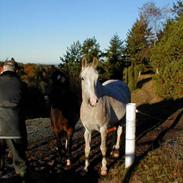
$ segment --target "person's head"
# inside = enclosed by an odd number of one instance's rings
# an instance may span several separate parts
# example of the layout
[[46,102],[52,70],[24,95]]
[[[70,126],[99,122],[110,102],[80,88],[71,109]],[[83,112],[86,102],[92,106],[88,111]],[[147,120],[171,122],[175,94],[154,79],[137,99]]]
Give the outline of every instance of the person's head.
[[18,64],[13,60],[8,60],[4,62],[3,67],[3,72],[8,71],[16,72],[18,67]]

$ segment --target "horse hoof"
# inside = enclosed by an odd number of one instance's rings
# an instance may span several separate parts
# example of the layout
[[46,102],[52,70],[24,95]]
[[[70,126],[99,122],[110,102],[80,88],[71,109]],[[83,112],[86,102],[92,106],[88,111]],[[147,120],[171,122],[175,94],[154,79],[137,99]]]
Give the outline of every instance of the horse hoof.
[[66,171],[71,170],[72,165],[71,167],[71,165],[69,166],[66,165],[64,169],[64,170],[68,170]]
[[66,160],[66,166],[63,168],[66,170],[70,170],[71,168],[71,161],[70,160]]
[[107,176],[107,170],[101,170],[100,174],[102,175],[100,176]]
[[120,152],[119,154],[119,149],[116,149],[112,150],[111,154],[112,158],[116,158],[115,159],[119,158]]
[[85,174],[86,173],[88,172],[88,168],[86,167],[84,167]]
[[119,152],[115,152],[113,155],[114,158],[119,158]]
[[68,158],[66,161],[66,165],[67,167],[71,166],[71,162]]

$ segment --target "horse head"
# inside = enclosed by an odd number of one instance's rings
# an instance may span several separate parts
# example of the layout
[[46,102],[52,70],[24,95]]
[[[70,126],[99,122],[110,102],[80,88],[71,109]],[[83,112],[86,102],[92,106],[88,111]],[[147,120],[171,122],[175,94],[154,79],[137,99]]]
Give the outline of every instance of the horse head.
[[94,107],[97,104],[99,96],[99,92],[98,83],[99,83],[98,79],[99,75],[96,69],[98,64],[98,60],[95,58],[94,58],[92,63],[87,63],[87,62],[86,58],[83,58],[82,61],[82,67],[80,75],[82,88],[82,96],[83,100],[84,100],[89,104]]

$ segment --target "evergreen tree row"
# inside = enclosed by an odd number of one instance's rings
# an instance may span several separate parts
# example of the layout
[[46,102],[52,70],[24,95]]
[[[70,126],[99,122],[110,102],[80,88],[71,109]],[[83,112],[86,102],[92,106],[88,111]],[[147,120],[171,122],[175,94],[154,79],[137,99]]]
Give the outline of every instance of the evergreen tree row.
[[61,62],[59,67],[66,72],[70,78],[71,81],[74,88],[78,90],[79,83],[79,79],[80,65],[80,61],[82,57],[86,57],[90,62],[94,56],[100,60],[99,70],[101,74],[101,80],[114,79],[121,79],[128,83],[131,90],[136,89],[139,75],[144,72],[150,71],[155,73],[155,78],[157,85],[157,90],[160,96],[167,98],[181,98],[183,95],[183,77],[182,73],[183,55],[183,0],[179,0],[175,3],[174,3],[171,9],[163,8],[159,8],[152,2],[144,4],[139,13],[139,17],[127,34],[126,40],[121,40],[119,35],[115,34],[111,39],[109,43],[109,47],[103,51],[100,49],[100,45],[97,41],[95,37],[91,38],[87,38],[82,44],[78,41],[74,42],[67,50],[64,56],[60,58]]

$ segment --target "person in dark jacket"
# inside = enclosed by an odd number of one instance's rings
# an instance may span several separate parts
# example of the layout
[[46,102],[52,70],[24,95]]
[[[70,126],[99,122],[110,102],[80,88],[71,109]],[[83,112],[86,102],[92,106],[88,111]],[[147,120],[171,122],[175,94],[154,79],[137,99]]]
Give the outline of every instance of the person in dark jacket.
[[13,60],[8,60],[10,61],[5,61],[3,66],[3,70],[0,76],[0,155],[1,162],[0,164],[2,169],[4,164],[3,164],[2,160],[4,155],[4,149],[5,143],[12,153],[13,159],[13,163],[16,174],[23,178],[26,175],[27,171],[26,155],[27,143],[27,134],[25,122],[25,110],[24,112],[25,107],[26,97],[27,91],[26,84],[21,81],[16,72],[18,64]]

